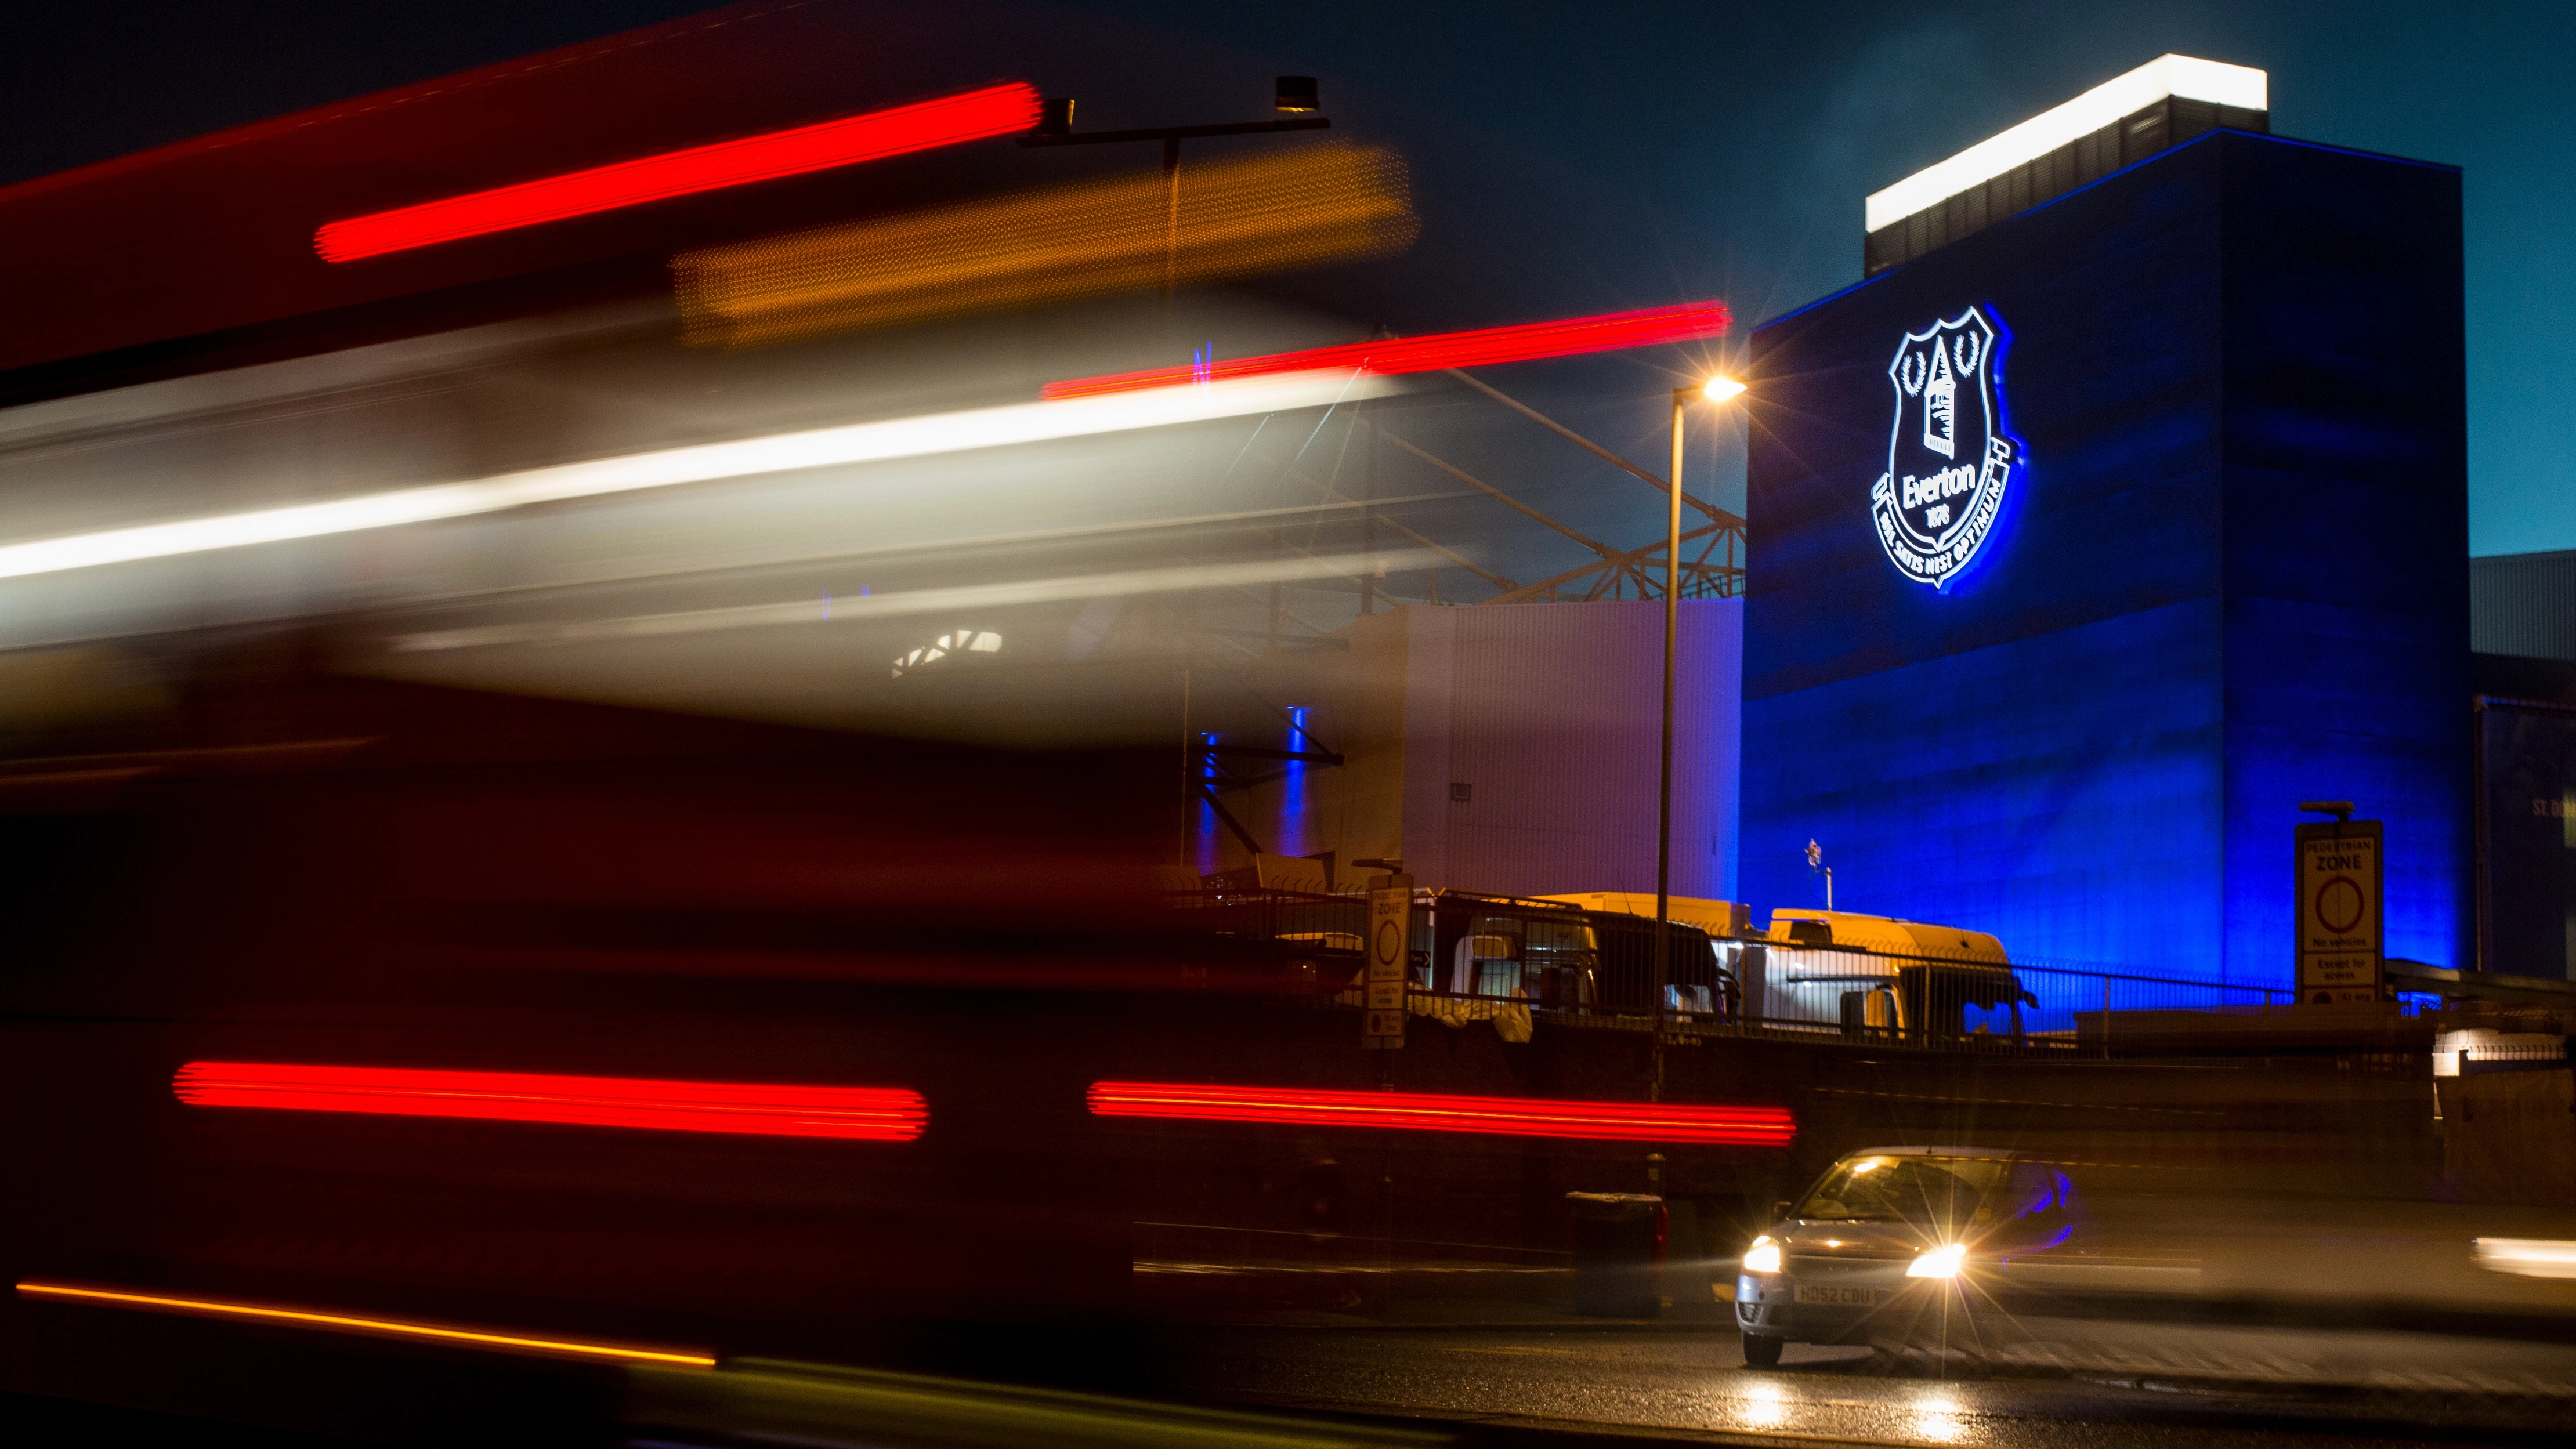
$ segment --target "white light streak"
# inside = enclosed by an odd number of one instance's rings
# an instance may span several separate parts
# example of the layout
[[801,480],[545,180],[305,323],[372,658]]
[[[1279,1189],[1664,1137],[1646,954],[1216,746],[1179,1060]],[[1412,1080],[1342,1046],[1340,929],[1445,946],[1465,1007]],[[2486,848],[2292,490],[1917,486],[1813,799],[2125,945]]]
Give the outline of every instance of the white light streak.
[[549,466],[481,479],[0,545],[0,580],[414,524],[671,486],[832,466],[871,463],[1326,406],[1395,391],[1395,379],[1337,372],[1281,375],[901,418]]
[[2171,54],[2167,54],[1867,197],[1865,229],[1874,232],[2095,131],[2170,95],[2251,110],[2268,110],[2268,75],[2264,70]]
[[874,593],[858,598],[817,599],[583,620],[514,623],[394,636],[386,641],[394,652],[422,652],[511,645],[555,645],[674,636],[758,627],[850,622],[944,612],[978,613],[996,608],[1353,576],[1382,562],[1391,568],[1424,567],[1436,561],[1430,553],[1409,551],[1404,553],[1277,559]]
[[2497,1238],[2473,1239],[2473,1257],[2479,1266],[2488,1270],[2530,1277],[2556,1279],[2576,1278],[2576,1241]]

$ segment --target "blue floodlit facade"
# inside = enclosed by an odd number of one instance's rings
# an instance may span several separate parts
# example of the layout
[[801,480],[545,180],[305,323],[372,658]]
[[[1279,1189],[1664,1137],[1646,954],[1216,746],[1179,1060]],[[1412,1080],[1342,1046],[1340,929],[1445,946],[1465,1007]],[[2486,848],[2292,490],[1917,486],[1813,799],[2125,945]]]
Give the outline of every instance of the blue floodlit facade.
[[[2156,975],[2287,986],[2292,973],[2292,832],[2301,800],[2348,799],[2386,824],[2387,954],[2449,966],[2469,964],[2471,833],[2460,173],[2453,169],[2227,130],[2209,133],[1758,328],[1754,334],[1740,880],[1756,906],[1805,905],[1816,892],[1803,847],[1821,842],[1841,908],[1992,930],[2020,959],[2106,964]],[[1958,323],[1936,374],[1905,350],[1973,308],[1994,330],[1983,354]]]

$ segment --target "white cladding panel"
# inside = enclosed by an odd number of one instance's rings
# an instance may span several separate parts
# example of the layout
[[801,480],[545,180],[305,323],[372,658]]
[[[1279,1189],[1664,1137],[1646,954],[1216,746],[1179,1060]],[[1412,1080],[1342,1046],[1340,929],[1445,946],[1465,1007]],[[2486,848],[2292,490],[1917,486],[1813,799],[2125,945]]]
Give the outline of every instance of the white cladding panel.
[[[1405,858],[1423,884],[1521,895],[1654,890],[1663,604],[1622,601],[1411,610],[1406,687]],[[1739,742],[1742,612],[1740,600],[1685,601],[1677,682],[1672,893],[1731,899]]]

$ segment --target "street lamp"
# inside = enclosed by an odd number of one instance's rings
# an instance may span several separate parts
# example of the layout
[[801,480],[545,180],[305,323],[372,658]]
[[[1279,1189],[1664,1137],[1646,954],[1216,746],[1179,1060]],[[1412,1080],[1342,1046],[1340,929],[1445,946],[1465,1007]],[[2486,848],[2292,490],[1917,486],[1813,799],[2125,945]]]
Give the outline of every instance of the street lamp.
[[[1670,920],[1670,861],[1676,668],[1686,408],[1694,400],[1724,403],[1746,392],[1746,383],[1719,373],[1695,387],[1675,389],[1672,394],[1672,447],[1668,509],[1666,592],[1663,652],[1661,744],[1657,870],[1657,918],[1660,923]],[[1668,970],[1657,984],[1658,990],[1670,980]],[[1666,949],[1659,944],[1657,958],[1662,965]]]

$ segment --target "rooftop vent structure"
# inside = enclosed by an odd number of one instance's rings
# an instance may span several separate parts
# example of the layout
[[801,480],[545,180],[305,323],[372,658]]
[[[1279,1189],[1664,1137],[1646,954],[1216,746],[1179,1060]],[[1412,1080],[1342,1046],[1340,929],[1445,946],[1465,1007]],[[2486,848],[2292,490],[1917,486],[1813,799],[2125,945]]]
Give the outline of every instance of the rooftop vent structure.
[[2086,185],[2122,167],[2215,128],[2268,132],[2268,75],[2259,69],[2167,54],[1867,197],[1864,274],[1872,275]]

